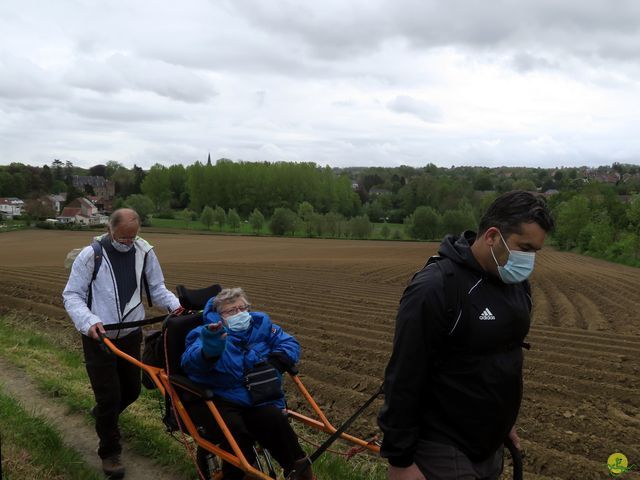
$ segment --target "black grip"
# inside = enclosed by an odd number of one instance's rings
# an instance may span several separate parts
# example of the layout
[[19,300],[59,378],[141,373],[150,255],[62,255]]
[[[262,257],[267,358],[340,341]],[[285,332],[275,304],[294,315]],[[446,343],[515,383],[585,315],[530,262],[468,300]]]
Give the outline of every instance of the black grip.
[[523,465],[522,456],[520,450],[516,448],[516,447],[510,437],[505,440],[505,445],[509,451],[511,455],[513,464],[513,476],[514,480],[523,480]]

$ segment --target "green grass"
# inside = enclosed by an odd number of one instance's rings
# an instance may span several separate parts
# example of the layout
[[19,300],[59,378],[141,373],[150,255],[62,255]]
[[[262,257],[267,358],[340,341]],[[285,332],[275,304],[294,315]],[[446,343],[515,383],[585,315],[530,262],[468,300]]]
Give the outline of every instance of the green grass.
[[[232,230],[226,225],[221,228],[217,225],[211,226],[209,228],[198,220],[186,222],[184,220],[157,218],[152,218],[150,226],[156,228],[161,228],[217,234],[226,234],[257,235],[248,223],[242,222],[240,228],[236,230]],[[403,224],[387,224],[389,228],[389,234],[386,238],[382,235],[383,223],[372,223],[373,232],[367,239],[388,240],[407,240]],[[285,235],[296,237],[309,237],[304,229],[300,228],[296,230],[294,235]],[[264,236],[272,236],[266,223],[258,234]],[[349,238],[343,235],[337,238]],[[324,238],[336,238],[334,237],[321,237]]]
[[47,424],[45,420],[27,413],[16,400],[0,391],[0,430],[2,437],[2,447],[3,471],[5,480],[52,480],[56,479],[65,480],[99,480],[105,478],[85,463],[76,451],[65,446],[62,439],[56,430]]
[[12,231],[20,230],[28,228],[28,222],[21,220],[4,220],[0,217],[0,233]]
[[[87,412],[94,403],[93,396],[85,370],[81,350],[70,347],[68,339],[60,341],[55,335],[63,336],[65,332],[34,332],[33,326],[39,319],[21,315],[6,315],[0,318],[0,355],[13,364],[22,367],[39,388],[49,394],[53,401],[63,402],[71,411],[84,413],[88,424],[92,422]],[[122,415],[120,424],[126,439],[136,453],[151,458],[185,478],[198,478],[185,448],[164,432],[160,411],[161,395],[156,391],[143,390],[141,397]],[[381,480],[385,478],[381,463],[373,460],[365,454],[350,462],[331,454],[325,454],[313,467],[320,480],[357,480],[362,479]],[[13,478],[32,478],[30,476]]]

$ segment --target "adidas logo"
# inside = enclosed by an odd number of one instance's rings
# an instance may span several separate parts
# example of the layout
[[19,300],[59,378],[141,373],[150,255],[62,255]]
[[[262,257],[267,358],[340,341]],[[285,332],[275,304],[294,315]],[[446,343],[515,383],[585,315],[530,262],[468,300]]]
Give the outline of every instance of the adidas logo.
[[485,309],[479,317],[479,319],[483,321],[490,320],[495,320],[495,317],[488,308],[485,308]]

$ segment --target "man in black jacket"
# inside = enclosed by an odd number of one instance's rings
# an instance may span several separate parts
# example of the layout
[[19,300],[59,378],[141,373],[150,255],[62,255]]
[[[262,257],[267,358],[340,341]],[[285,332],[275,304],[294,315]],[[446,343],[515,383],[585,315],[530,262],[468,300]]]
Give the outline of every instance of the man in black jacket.
[[542,248],[547,233],[553,229],[553,220],[543,199],[528,192],[514,191],[503,195],[494,201],[481,220],[478,234],[468,231],[457,237],[449,235],[442,242],[438,257],[433,257],[424,269],[417,273],[403,293],[398,310],[392,356],[385,371],[385,402],[377,420],[384,434],[381,455],[389,460],[389,480],[496,480],[502,471],[503,442],[509,437],[519,449],[515,425],[522,397],[522,346],[530,325],[531,296],[528,278],[534,266],[535,252]]

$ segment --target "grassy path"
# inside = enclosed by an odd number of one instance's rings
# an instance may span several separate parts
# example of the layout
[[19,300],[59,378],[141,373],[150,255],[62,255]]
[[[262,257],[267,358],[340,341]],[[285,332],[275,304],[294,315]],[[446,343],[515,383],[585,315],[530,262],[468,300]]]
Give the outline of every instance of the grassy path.
[[[97,437],[93,428],[88,423],[84,415],[77,413],[71,413],[68,408],[42,393],[28,377],[23,370],[0,358],[0,384],[5,393],[18,400],[27,411],[43,418],[61,434],[66,445],[78,452],[86,463],[100,472],[101,468],[100,461],[96,453],[97,443]],[[123,444],[123,457],[127,470],[127,477],[142,480],[177,480],[183,478],[154,463],[147,458],[138,455],[132,452],[125,440]]]

